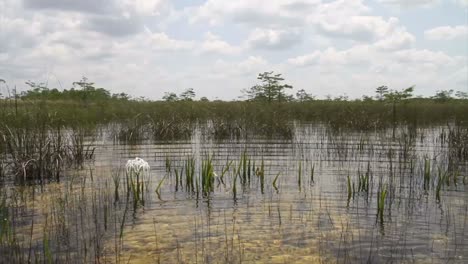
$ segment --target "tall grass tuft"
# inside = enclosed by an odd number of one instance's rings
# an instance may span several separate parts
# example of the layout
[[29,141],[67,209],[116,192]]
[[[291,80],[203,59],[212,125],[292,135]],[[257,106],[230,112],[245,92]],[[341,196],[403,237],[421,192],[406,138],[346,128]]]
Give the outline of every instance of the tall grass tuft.
[[277,181],[281,173],[282,172],[278,172],[274,179],[272,183],[272,185],[276,192],[280,191],[278,190]]
[[311,164],[310,177],[310,184],[314,184],[315,182],[314,176],[315,168],[315,164]]
[[382,225],[384,221],[383,217],[385,207],[385,203],[387,195],[387,186],[386,184],[382,186],[381,186],[377,194],[377,217],[379,220]]
[[348,192],[347,201],[347,205],[349,208],[349,204],[351,199],[354,195],[354,193],[352,189],[351,183],[351,179],[349,175],[347,177],[347,194]]
[[185,160],[185,165],[184,169],[185,173],[185,182],[186,190],[192,192],[192,193],[195,192],[195,184],[194,186],[195,178],[194,180],[195,172],[195,159],[192,157],[188,157],[186,161]]
[[430,160],[426,158],[424,161],[424,190],[427,191],[428,191],[430,187],[431,177],[431,164]]
[[204,196],[208,196],[210,193],[214,191],[215,174],[214,169],[212,158],[212,156],[208,156],[206,159],[202,160],[202,168],[200,176],[201,178],[202,191]]
[[302,161],[299,161],[298,168],[298,176],[297,181],[299,190],[301,190],[302,176]]
[[439,202],[441,201],[441,196],[440,196],[442,188],[444,184],[445,181],[446,183],[446,179],[449,179],[449,173],[446,171],[442,171],[442,170],[439,166],[438,171],[438,178],[435,191],[436,201]]

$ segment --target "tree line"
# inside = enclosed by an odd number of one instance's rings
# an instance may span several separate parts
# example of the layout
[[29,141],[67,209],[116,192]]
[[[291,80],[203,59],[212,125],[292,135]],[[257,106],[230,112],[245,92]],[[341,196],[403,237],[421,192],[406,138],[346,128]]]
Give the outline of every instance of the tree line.
[[[111,100],[148,100],[144,97],[134,98],[125,93],[112,93],[108,90],[96,87],[94,83],[84,77],[80,80],[72,83],[72,88],[60,90],[56,88],[49,89],[46,84],[27,81],[26,85],[30,88],[18,94],[15,89],[9,89],[4,80],[0,78],[0,88],[3,83],[7,88],[7,94],[2,95],[0,92],[0,97],[36,100],[73,100],[88,101]],[[298,90],[295,95],[286,93],[294,87],[286,83],[281,73],[269,72],[258,73],[257,79],[259,83],[247,89],[242,90],[243,100],[272,103],[273,102],[308,102],[317,100],[315,96],[307,92],[303,89]],[[394,102],[414,98],[414,86],[400,90],[391,89],[387,86],[383,85],[375,89],[376,96],[368,96],[364,95],[360,100],[367,101],[387,101]],[[449,90],[438,90],[435,95],[428,98],[440,102],[444,102],[455,99],[468,99],[468,92]],[[179,94],[171,92],[166,92],[162,98],[163,101],[171,102],[182,101],[195,101],[196,94],[193,88],[189,88]],[[327,96],[326,100],[332,101],[346,101],[350,99],[345,95],[340,95],[335,97]],[[210,101],[205,97],[201,97],[198,101]]]

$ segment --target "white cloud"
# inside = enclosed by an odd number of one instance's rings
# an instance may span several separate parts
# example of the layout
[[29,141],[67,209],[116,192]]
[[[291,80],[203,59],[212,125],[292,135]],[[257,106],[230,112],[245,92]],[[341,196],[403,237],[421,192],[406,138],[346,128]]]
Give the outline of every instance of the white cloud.
[[319,16],[313,19],[313,22],[316,26],[318,31],[332,38],[341,38],[350,39],[366,43],[374,43],[378,47],[385,50],[395,50],[410,47],[415,41],[415,37],[402,26],[397,18],[392,17],[387,20],[381,17],[375,16],[354,16],[343,18],[344,19],[321,17]]
[[468,36],[468,26],[466,25],[460,25],[458,26],[446,26],[438,27],[431,29],[427,30],[424,32],[424,36],[428,39],[433,40],[451,40]]
[[208,31],[205,35],[205,39],[201,45],[201,52],[215,53],[228,55],[232,55],[237,54],[241,52],[241,48],[233,46],[228,43],[224,41],[218,36]]
[[20,18],[15,18],[11,19],[5,18],[0,16],[0,40],[0,54],[8,52],[12,49],[30,48],[34,46],[40,36],[41,30],[41,26],[38,22],[33,22]]
[[456,65],[462,63],[464,57],[451,57],[445,53],[432,51],[425,49],[421,50],[417,49],[408,49],[391,52],[380,50],[377,46],[365,45],[357,45],[350,48],[342,50],[337,50],[334,48],[330,48],[323,50],[316,50],[309,54],[304,55],[289,59],[288,61],[291,65],[298,66],[324,66],[329,67],[339,65],[339,66],[354,65],[366,66],[379,65],[402,64],[399,66],[410,65],[414,66],[421,65],[430,65],[438,68],[443,67]]
[[456,90],[466,89],[466,71],[461,73],[460,69],[466,68],[467,56],[450,56],[442,52],[436,52],[425,49],[409,49],[392,52],[383,51],[374,46],[364,45],[357,45],[347,49],[339,50],[332,48],[321,50],[316,50],[308,54],[288,59],[289,64],[297,68],[293,71],[298,73],[296,82],[303,87],[309,87],[307,80],[313,80],[313,87],[320,87],[320,90],[312,91],[314,93],[323,96],[327,93],[335,94],[346,93],[353,97],[358,97],[363,94],[372,94],[376,86],[385,84],[394,89],[400,89],[415,84],[417,89],[417,93],[432,94],[442,86],[450,87]]
[[166,0],[98,0],[100,1],[92,0],[82,0],[78,1],[74,0],[62,0],[58,1],[54,0],[23,0],[25,7],[29,9],[44,10],[50,10],[87,13],[96,14],[106,14],[123,15],[127,16],[131,15],[152,16],[159,16],[164,14],[170,10],[170,2]]
[[137,44],[142,46],[142,51],[146,51],[150,50],[155,51],[182,51],[191,50],[194,46],[194,42],[190,41],[179,40],[171,38],[164,32],[156,32],[158,33],[147,32],[147,34],[138,36],[137,38],[129,41],[131,43]]
[[221,24],[229,20],[233,21],[237,23],[260,26],[276,26],[302,24],[303,19],[310,11],[314,7],[322,1],[318,0],[239,0],[235,1],[217,0],[207,0],[205,3],[195,9],[194,15],[190,22],[207,21],[212,25],[216,25]]
[[377,48],[388,51],[397,50],[411,47],[412,45],[416,40],[416,39],[413,35],[408,32],[404,30],[397,30],[392,33],[378,41],[374,44]]
[[119,5],[124,12],[128,12],[132,13],[133,12],[140,15],[149,16],[159,16],[167,12],[170,8],[169,2],[166,0],[118,0]]
[[300,42],[306,29],[314,28],[320,34],[333,38],[337,37],[366,42],[374,42],[379,41],[380,48],[389,50],[409,47],[415,39],[399,22],[397,18],[385,19],[381,17],[370,15],[372,10],[361,0],[338,0],[327,2],[316,0],[289,1],[285,0],[268,1],[264,0],[241,0],[237,1],[215,0],[209,0],[195,10],[191,22],[206,21],[213,25],[232,22],[236,24],[244,24],[254,28],[247,40],[247,46],[254,48],[266,48],[271,49],[288,48]]
[[373,47],[366,45],[358,45],[349,49],[340,51],[333,48],[328,48],[322,51],[317,50],[309,54],[304,55],[289,59],[288,63],[295,66],[313,66],[319,65],[325,67],[332,67],[334,68],[338,66],[367,64],[370,60],[367,58],[377,51]]
[[302,37],[301,32],[297,29],[288,29],[284,30],[282,29],[271,29],[255,28],[250,34],[246,42],[249,47],[254,48],[277,49],[282,49],[289,48],[299,43]]
[[468,7],[468,0],[454,0],[452,1],[459,5],[463,7]]
[[380,2],[384,4],[396,6],[401,7],[432,7],[441,2],[439,1],[441,0],[378,0],[376,1]]
[[236,62],[227,62],[223,60],[217,60],[214,64],[209,71],[212,77],[224,79],[241,76],[256,76],[257,72],[262,72],[268,70],[272,67],[263,57],[259,56],[250,56],[242,61]]
[[268,65],[268,62],[263,58],[259,56],[249,56],[247,59],[237,64],[239,70],[240,70],[247,73],[255,71],[257,72],[259,71],[267,65]]
[[314,19],[314,23],[320,32],[329,35],[333,37],[345,37],[354,39],[359,40],[371,40],[375,38],[378,32],[385,23],[383,19],[375,17],[369,16],[352,16],[347,18],[340,19],[328,17],[317,17]]
[[298,56],[297,57],[288,59],[288,63],[289,63],[296,66],[308,66],[317,64],[321,58],[322,52],[318,51],[315,51],[309,54]]
[[334,1],[321,3],[316,9],[315,14],[311,14],[311,16],[319,15],[322,18],[332,19],[332,17],[345,19],[346,17],[360,15],[369,14],[371,10],[369,7],[364,4],[364,0],[336,0]]
[[430,64],[439,67],[445,67],[454,64],[456,61],[456,59],[442,52],[438,51],[432,51],[425,49],[421,50],[412,49],[408,50],[403,50],[395,52],[395,57],[397,61],[401,63],[416,64]]

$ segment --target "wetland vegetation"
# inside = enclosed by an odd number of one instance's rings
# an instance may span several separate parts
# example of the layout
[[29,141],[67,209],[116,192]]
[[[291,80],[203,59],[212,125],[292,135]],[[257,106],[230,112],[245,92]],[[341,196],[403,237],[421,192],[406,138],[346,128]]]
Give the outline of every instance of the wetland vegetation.
[[18,94],[3,82],[4,96],[0,101],[0,263],[330,263],[465,263],[468,259],[468,102],[463,92],[441,91],[431,98],[414,98],[413,89],[391,90],[384,86],[376,88],[377,96],[351,100],[341,97],[320,100],[302,90],[294,97],[285,92],[290,88],[278,74],[267,72],[259,75],[260,84],[245,91],[247,100],[223,101],[194,100],[195,92],[189,89],[180,95],[167,93],[162,102],[131,98],[125,94],[113,94],[84,78],[74,84],[74,89],[61,91],[28,81],[31,90]]

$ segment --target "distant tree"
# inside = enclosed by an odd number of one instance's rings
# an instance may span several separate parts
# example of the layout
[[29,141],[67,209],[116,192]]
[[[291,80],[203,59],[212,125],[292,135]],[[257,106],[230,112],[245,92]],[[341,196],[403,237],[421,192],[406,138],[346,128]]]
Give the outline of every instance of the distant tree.
[[149,98],[148,98],[144,96],[140,96],[134,100],[141,102],[145,102],[150,101]]
[[112,99],[122,100],[126,100],[125,101],[130,99],[130,96],[128,94],[121,92],[123,93],[118,93],[112,94]]
[[296,99],[301,102],[310,101],[314,100],[315,98],[315,97],[305,91],[304,89],[300,89],[296,94]]
[[345,94],[344,95],[340,95],[334,98],[333,100],[336,101],[346,101],[350,98]]
[[204,102],[208,102],[210,100],[206,97],[202,97],[201,96],[200,101]]
[[73,82],[73,86],[70,90],[66,90],[60,91],[55,88],[50,89],[43,83],[39,83],[28,81],[25,83],[31,88],[26,91],[21,93],[21,99],[32,99],[36,100],[40,99],[45,100],[81,100],[85,102],[92,101],[103,100],[107,100],[115,97],[115,95],[111,96],[110,92],[103,88],[96,88],[93,83],[88,81],[87,77],[83,77],[79,82]]
[[48,95],[49,90],[46,86],[45,83],[37,83],[29,80],[24,83],[30,87],[30,89],[25,92],[24,92],[20,95],[23,97],[27,97],[31,99],[46,99]]
[[414,90],[414,86],[411,86],[411,87],[404,89],[400,91],[393,90],[389,90],[389,92],[384,95],[385,100],[391,102],[392,106],[393,131],[392,132],[393,138],[395,138],[396,125],[397,123],[396,117],[397,113],[396,108],[397,104],[404,100],[411,98],[413,95]]
[[413,95],[414,90],[414,86],[407,88],[400,91],[394,90],[389,90],[388,92],[384,94],[384,99],[393,102],[397,102],[411,98]]
[[[77,96],[81,99],[87,103],[88,101],[93,100],[105,100],[111,98],[110,92],[107,90],[103,88],[97,88],[95,87],[93,82],[90,82],[88,78],[83,76],[81,80],[72,83],[74,87],[70,90],[70,94],[72,97]],[[77,88],[79,89],[74,89]]]
[[430,98],[434,99],[436,101],[441,102],[445,102],[451,100],[449,99],[453,99],[452,95],[454,92],[454,90],[438,90],[435,95]]
[[368,102],[373,101],[373,97],[371,96],[363,95],[362,98],[363,101]]
[[[0,84],[6,84],[6,81],[4,79],[0,79]],[[2,94],[0,91],[0,98],[2,98]]]
[[282,99],[282,100],[287,101],[293,101],[295,100],[294,95],[288,94],[286,94]]
[[260,85],[255,85],[250,88],[243,91],[243,93],[247,96],[248,100],[265,101],[267,100],[265,95],[263,87]]
[[285,90],[294,88],[288,84],[281,84],[284,79],[280,76],[283,74],[276,74],[272,71],[258,74],[257,79],[261,81],[262,84],[254,86],[244,92],[250,100],[263,100],[268,102],[279,101],[277,102],[285,101],[289,100],[291,97],[285,94]]
[[180,99],[184,101],[193,101],[194,96],[195,98],[195,93],[193,88],[189,88],[187,89],[183,92],[180,95]]
[[83,76],[81,80],[72,83],[75,89],[77,85],[81,90],[86,91],[95,90],[94,84],[93,82],[89,82],[87,77]]
[[376,88],[377,98],[377,99],[382,100],[384,99],[385,95],[386,94],[390,91],[389,90],[387,86],[380,86]]
[[457,97],[461,99],[468,99],[468,92],[458,91],[457,91],[455,95]]
[[174,93],[170,93],[166,92],[164,96],[163,95],[162,99],[168,102],[172,102],[177,101],[179,100],[178,96]]

